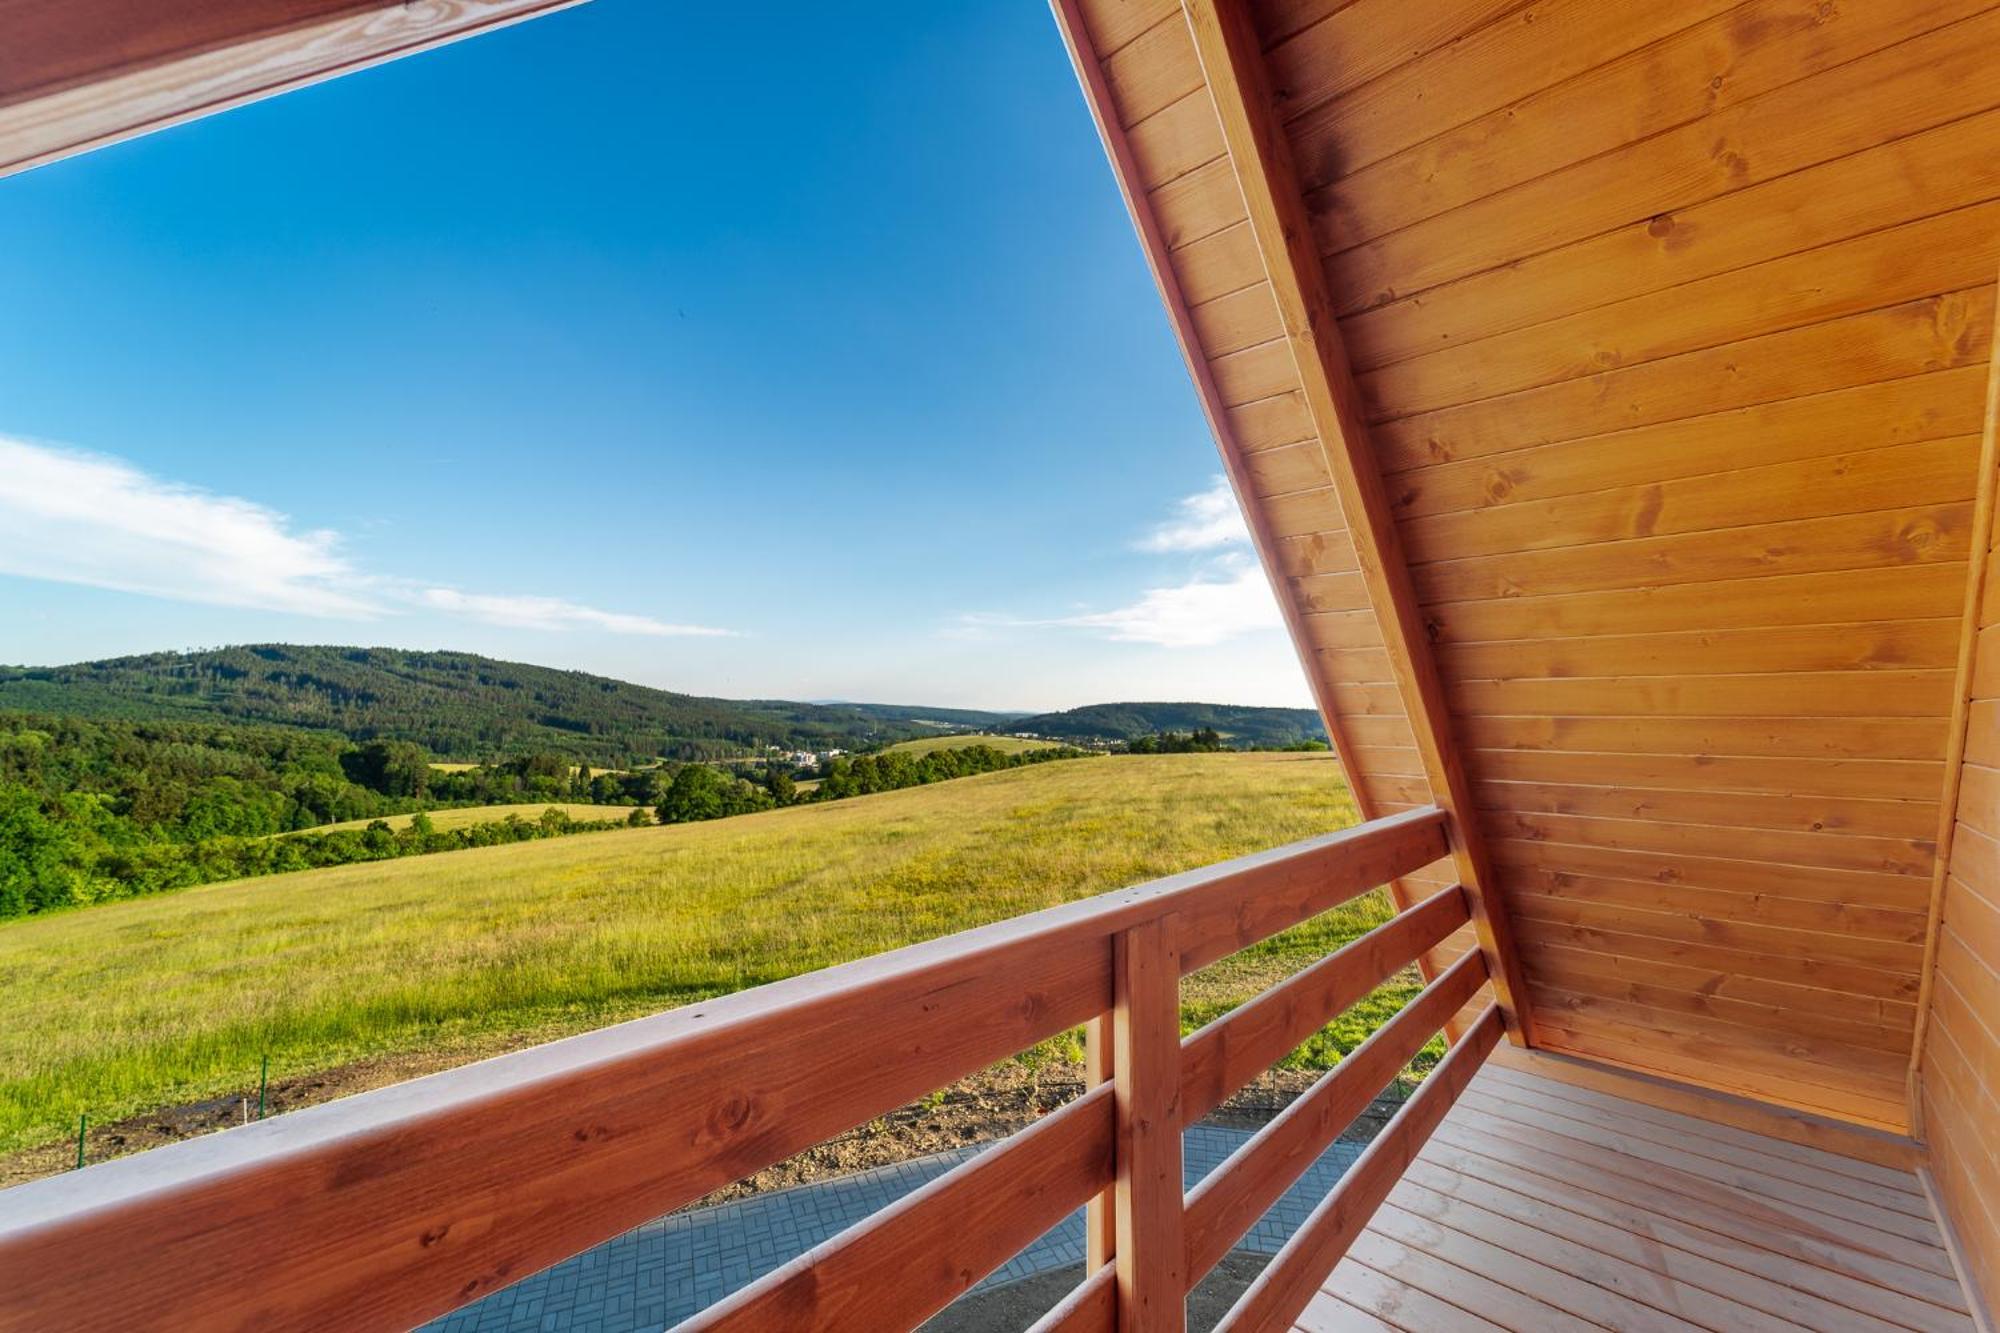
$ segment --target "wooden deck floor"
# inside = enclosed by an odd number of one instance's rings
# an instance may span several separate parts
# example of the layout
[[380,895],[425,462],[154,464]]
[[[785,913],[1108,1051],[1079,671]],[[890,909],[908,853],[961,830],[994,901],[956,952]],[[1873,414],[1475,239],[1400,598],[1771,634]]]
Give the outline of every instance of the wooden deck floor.
[[1297,1323],[1302,1331],[1403,1329],[1404,1333],[1503,1329],[1523,1333],[1582,1329],[1751,1331],[1973,1330],[1973,1324],[1927,1199],[1913,1174],[1703,1120],[1496,1064],[1483,1069]]

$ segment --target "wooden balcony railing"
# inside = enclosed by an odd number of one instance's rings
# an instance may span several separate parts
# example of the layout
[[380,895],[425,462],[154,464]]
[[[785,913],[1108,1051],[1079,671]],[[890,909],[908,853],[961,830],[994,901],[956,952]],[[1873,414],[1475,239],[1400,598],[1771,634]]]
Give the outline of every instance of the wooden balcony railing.
[[[1447,854],[1443,812],[1429,808],[17,1188],[0,1197],[0,1327],[405,1327],[468,1302],[1054,1035],[1088,1023],[1097,1087],[687,1322],[689,1330],[888,1329],[917,1325],[1081,1205],[1090,1204],[1090,1275],[1041,1325],[1044,1329],[1180,1329],[1185,1294],[1487,979],[1480,955],[1466,955],[1184,1198],[1180,1131],[1469,919],[1464,890],[1446,889],[1183,1040],[1179,1032],[1179,977]],[[1501,1020],[1491,1005],[1229,1314],[1235,1331],[1288,1326],[1497,1039]]]

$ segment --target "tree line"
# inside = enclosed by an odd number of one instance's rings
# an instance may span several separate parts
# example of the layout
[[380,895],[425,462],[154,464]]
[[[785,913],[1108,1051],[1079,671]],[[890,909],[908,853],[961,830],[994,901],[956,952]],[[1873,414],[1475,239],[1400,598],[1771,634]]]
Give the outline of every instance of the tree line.
[[[822,767],[816,787],[802,788],[786,762],[731,768],[696,761],[634,770],[599,770],[555,751],[537,751],[461,771],[439,769],[424,748],[408,741],[364,741],[280,727],[246,727],[200,722],[135,722],[0,712],[0,918],[159,892],[221,880],[613,828],[630,823],[685,823],[916,785],[1090,753],[1061,747],[1011,755],[982,744],[915,755],[899,751],[836,757]],[[511,816],[441,831],[419,813],[433,808],[567,802],[631,807],[624,819],[576,820],[553,808],[534,821]],[[408,827],[391,830],[386,817],[414,813]],[[363,829],[325,829],[326,824],[371,820]]]
[[774,745],[797,749],[863,748],[928,734],[901,709],[692,696],[578,672],[497,660],[469,653],[346,646],[261,644],[183,653],[157,653],[54,667],[0,667],[0,710],[135,721],[170,719],[248,726],[311,727],[359,741],[376,739],[414,742],[438,755],[517,756],[545,749],[567,752],[600,767],[622,768],[658,756],[685,761],[721,760]]
[[1185,733],[1169,731],[1135,737],[1125,743],[1124,752],[1136,754],[1161,754],[1206,753],[1228,751],[1325,752],[1330,748],[1325,741],[1313,739],[1296,740],[1278,744],[1265,743],[1230,745],[1218,731],[1208,726]]

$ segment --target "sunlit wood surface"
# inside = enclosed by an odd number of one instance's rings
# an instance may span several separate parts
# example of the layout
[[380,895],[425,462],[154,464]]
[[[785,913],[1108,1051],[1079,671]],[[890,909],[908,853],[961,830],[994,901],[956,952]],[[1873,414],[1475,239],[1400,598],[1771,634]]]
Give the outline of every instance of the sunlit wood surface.
[[[1990,76],[2000,14],[1988,0],[1894,0],[1836,7],[1779,0],[1697,0],[1671,5],[1373,0],[1075,0],[1142,235],[1194,334],[1189,354],[1252,517],[1272,535],[1272,562],[1360,793],[1375,812],[1436,798],[1388,622],[1404,619],[1370,562],[1403,560],[1444,689],[1451,755],[1464,769],[1526,980],[1535,1043],[1890,1129],[1904,1129],[1970,555],[2000,236],[2000,81]],[[1393,509],[1394,546],[1370,542],[1340,499],[1352,449],[1312,412],[1311,367],[1333,345],[1358,390],[1367,454]],[[1262,53],[1257,80],[1211,66],[1187,16],[1245,14]],[[1252,86],[1288,150],[1277,183],[1268,156],[1232,151],[1231,118]],[[1308,264],[1330,297],[1330,318],[1302,333],[1280,298]],[[1289,189],[1312,244],[1260,230],[1251,199]]]
[[1913,1173],[1734,1128],[1493,1063],[1478,1074],[1297,1322],[1300,1330],[1509,1331],[1516,1333],[1596,1329],[1813,1330],[1817,1333],[1972,1330],[1973,1324],[1925,1195]]

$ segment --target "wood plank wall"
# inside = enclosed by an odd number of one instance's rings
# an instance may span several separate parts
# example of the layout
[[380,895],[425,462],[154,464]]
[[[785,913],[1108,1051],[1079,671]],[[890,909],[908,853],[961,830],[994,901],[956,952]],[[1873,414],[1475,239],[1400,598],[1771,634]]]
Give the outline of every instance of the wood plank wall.
[[[2000,83],[1990,71],[2000,12],[1989,0],[1691,0],[1671,5],[1608,5],[1589,0],[1251,0],[1360,388],[1525,958],[1543,1046],[1902,1131],[1970,528],[2000,226]],[[1284,577],[1356,757],[1356,786],[1389,804],[1423,799],[1413,751],[1271,300],[1178,6],[1146,0],[1092,0],[1082,8],[1252,481],[1252,501],[1278,534]]]
[[1969,0],[1896,0],[1839,8],[1787,0],[1693,0],[1667,7],[1457,0],[1421,9],[1358,0],[1302,27],[1298,4],[1260,3],[1271,64],[1351,357],[1393,491],[1527,964],[1543,1043],[1900,1129],[1956,648],[2000,230],[2000,89],[1989,64],[2000,12]]
[[[2000,558],[1989,533],[1976,609],[1961,766],[1938,922],[1935,956],[1916,1084],[1920,1125],[1943,1208],[1957,1236],[1961,1261],[1990,1308],[2000,1299]],[[1993,366],[1987,431],[2000,430],[2000,364]],[[1988,446],[1985,462],[1990,465],[2000,445],[1998,440]],[[2000,493],[2000,477],[1987,475],[1984,484]]]

